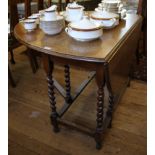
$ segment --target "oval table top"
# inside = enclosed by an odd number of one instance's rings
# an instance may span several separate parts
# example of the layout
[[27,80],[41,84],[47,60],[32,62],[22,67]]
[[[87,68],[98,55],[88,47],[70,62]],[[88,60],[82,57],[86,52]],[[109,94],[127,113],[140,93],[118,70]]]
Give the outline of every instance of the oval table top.
[[107,30],[103,30],[103,36],[96,40],[95,40],[88,42],[80,42],[75,40],[68,36],[64,30],[59,34],[51,36],[52,35],[46,35],[42,30],[38,28],[35,30],[31,32],[27,32],[24,28],[22,23],[18,23],[15,27],[14,32],[15,37],[23,44],[31,48],[41,52],[60,57],[63,57],[71,59],[76,59],[85,61],[102,62],[108,61],[113,54],[114,54],[118,47],[122,44],[125,39],[132,31],[137,24],[142,20],[141,16],[134,14],[127,14],[126,18],[123,20],[121,20],[119,25],[112,29]]

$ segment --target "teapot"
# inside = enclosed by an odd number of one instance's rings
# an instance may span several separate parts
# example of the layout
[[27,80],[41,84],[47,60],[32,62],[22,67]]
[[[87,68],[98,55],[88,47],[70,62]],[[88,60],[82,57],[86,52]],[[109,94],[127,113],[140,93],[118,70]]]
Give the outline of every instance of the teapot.
[[22,21],[25,29],[29,32],[30,31],[34,31],[32,30],[36,29],[37,26],[36,21],[37,20],[31,19],[27,19]]

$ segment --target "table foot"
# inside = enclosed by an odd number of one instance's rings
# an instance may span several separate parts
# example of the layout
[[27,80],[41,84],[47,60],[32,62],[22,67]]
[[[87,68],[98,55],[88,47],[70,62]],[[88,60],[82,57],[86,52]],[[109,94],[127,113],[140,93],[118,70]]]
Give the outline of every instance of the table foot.
[[112,128],[112,119],[111,117],[109,124],[108,123],[108,128]]
[[49,118],[51,119],[51,123],[53,126],[53,131],[56,133],[58,133],[60,130],[58,126],[57,117],[56,115],[56,117],[52,116]]
[[66,103],[70,104],[74,101],[73,100],[70,96],[70,98],[67,98],[65,99]]
[[53,128],[54,132],[58,132],[59,131],[57,119],[56,104],[55,98],[54,87],[54,83],[52,79],[52,76],[49,75],[47,79],[48,81],[48,91],[50,103],[51,110],[51,114],[50,119],[51,117],[51,123],[53,126]]
[[56,133],[60,132],[60,129],[58,128],[53,128],[54,133]]
[[15,63],[14,59],[12,59],[10,60],[11,64],[15,64]]
[[99,150],[102,148],[102,144],[98,142],[97,144],[96,142],[96,149]]
[[127,84],[127,87],[130,87],[131,80],[130,76]]
[[96,149],[101,149],[102,147],[102,142],[103,130],[101,128],[100,130],[96,130],[95,137],[96,145]]

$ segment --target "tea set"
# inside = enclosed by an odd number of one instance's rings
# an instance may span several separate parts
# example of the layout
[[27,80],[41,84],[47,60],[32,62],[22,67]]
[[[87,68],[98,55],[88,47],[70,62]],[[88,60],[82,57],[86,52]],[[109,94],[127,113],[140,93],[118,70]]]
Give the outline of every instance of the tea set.
[[23,20],[24,28],[28,31],[32,31],[36,29],[38,24],[39,24],[39,28],[46,34],[50,35],[54,35],[60,33],[62,33],[61,32],[65,26],[65,20],[68,25],[65,29],[65,32],[72,38],[79,41],[89,41],[94,40],[102,36],[103,34],[103,29],[109,29],[113,28],[119,24],[121,10],[122,12],[122,4],[120,0],[102,0],[100,4],[98,4],[98,8],[96,8],[93,12],[86,16],[85,12],[84,11],[84,7],[76,2],[69,3],[66,8],[66,10],[67,11],[58,13],[57,11],[57,7],[56,5],[52,5],[52,6],[44,10],[40,10],[38,14],[33,14],[30,16],[25,20]]

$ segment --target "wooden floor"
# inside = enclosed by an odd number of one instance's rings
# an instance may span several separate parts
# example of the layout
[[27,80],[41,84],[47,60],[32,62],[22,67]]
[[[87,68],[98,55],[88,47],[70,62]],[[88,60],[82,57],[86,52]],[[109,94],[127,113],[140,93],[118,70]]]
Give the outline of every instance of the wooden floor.
[[[104,142],[102,150],[96,150],[94,139],[86,134],[62,125],[60,127],[61,131],[57,134],[52,133],[49,117],[50,110],[48,101],[46,77],[41,64],[40,68],[36,74],[32,73],[27,56],[22,52],[23,46],[15,51],[16,64],[11,66],[14,78],[17,84],[17,88],[13,88],[9,84],[9,125],[8,129],[9,133],[9,155],[96,155],[147,155],[147,137],[146,133],[147,129],[147,121],[146,90],[146,84],[139,81],[132,81],[130,87],[126,89],[126,91],[123,96],[114,113],[114,117],[112,125],[112,128],[107,130],[104,136]],[[95,108],[96,100],[96,88],[95,79],[91,83],[64,116],[63,120],[71,122],[81,128],[83,127],[87,127],[93,130],[95,125],[96,106]],[[87,75],[88,73],[84,71],[79,71],[72,69],[71,72],[72,94],[74,90]],[[63,68],[56,66],[54,74],[55,78],[64,86],[63,77]],[[61,105],[63,98],[59,96],[56,91],[56,99],[58,103],[58,110]]]

